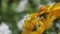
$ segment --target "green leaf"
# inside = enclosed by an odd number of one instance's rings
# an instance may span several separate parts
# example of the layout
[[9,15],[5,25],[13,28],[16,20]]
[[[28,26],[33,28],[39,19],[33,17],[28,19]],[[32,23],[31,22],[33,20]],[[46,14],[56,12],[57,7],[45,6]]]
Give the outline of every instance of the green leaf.
[[14,1],[11,5],[11,9],[14,10],[17,8],[17,3],[15,2]]
[[2,0],[2,11],[5,12],[7,11],[8,4],[8,0]]

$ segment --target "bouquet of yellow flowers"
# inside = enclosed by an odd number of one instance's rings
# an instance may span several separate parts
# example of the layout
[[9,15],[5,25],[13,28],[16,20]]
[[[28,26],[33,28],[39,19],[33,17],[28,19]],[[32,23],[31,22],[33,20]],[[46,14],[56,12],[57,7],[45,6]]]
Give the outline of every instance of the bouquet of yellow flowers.
[[[60,18],[60,2],[56,3],[54,5],[50,6],[49,5],[40,7],[39,12],[37,13],[31,13],[26,19],[24,24],[23,25],[24,31],[23,29],[22,34],[42,34],[43,32],[51,27],[51,25],[55,19]],[[34,31],[33,30],[36,25],[37,28],[36,29],[38,30]],[[45,14],[45,17],[42,15]]]

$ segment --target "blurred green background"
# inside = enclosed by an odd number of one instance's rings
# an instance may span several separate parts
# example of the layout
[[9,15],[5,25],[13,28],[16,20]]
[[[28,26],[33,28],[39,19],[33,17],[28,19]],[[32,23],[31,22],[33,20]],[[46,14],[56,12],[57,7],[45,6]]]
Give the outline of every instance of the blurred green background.
[[[29,14],[29,13],[35,13],[38,12],[39,9],[39,6],[41,6],[41,5],[48,5],[50,3],[51,6],[54,3],[60,2],[60,0],[0,0],[0,25],[4,22],[6,24],[9,26],[9,28],[12,31],[12,34],[21,34],[22,30],[20,30],[17,25],[19,20],[20,21],[21,19],[23,19],[24,16],[27,14]],[[60,26],[60,18],[56,19],[54,22],[53,26],[51,28],[45,31],[43,34],[60,34],[60,28],[59,27]],[[56,26],[56,24],[59,24]],[[0,27],[1,28],[1,26]],[[0,30],[1,31],[1,29]],[[58,27],[57,26],[58,26]]]

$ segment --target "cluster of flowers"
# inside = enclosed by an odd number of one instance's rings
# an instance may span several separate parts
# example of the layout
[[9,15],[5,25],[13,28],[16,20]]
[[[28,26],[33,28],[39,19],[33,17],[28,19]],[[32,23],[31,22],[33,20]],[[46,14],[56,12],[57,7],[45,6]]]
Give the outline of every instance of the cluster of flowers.
[[[38,13],[32,13],[26,18],[25,23],[23,25],[24,30],[22,31],[22,34],[42,34],[46,30],[49,29],[51,27],[51,25],[56,18],[60,17],[60,2],[56,3],[54,5],[50,6],[47,5],[47,6],[42,6],[42,7],[41,6]],[[36,28],[37,30],[36,31],[33,31],[34,27],[36,26],[38,28]],[[45,17],[43,16],[43,14],[45,14]],[[41,16],[42,15],[42,16]]]

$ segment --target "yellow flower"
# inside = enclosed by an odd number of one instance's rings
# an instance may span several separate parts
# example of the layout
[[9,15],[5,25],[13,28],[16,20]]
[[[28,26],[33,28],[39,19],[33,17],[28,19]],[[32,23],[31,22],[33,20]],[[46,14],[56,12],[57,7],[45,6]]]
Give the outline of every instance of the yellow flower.
[[[41,7],[39,11],[41,12],[37,13],[32,13],[27,17],[30,17],[29,21],[28,18],[26,19],[24,24],[23,27],[25,30],[21,33],[24,34],[42,34],[45,30],[50,28],[51,26],[51,22],[52,24],[54,20],[58,17],[60,17],[60,13],[59,15],[60,11],[60,2],[58,3],[57,3],[51,6],[47,6]],[[46,14],[46,18],[43,17],[42,19],[38,19],[39,15],[41,17],[40,15],[45,14],[43,13],[49,13],[47,14]],[[36,31],[33,31],[33,28],[38,24],[39,24]]]

